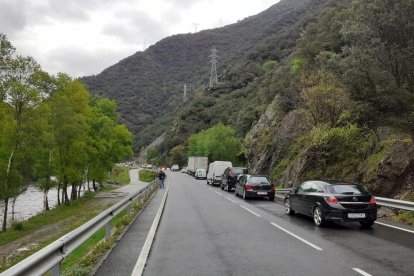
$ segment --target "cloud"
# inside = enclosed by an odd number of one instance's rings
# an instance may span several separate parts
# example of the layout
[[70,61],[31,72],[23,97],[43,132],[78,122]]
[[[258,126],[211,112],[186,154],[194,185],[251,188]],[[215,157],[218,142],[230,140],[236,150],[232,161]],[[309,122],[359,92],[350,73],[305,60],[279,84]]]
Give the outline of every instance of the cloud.
[[18,1],[10,1],[0,2],[0,32],[6,33],[6,34],[10,35],[21,30],[26,26],[27,22],[25,14],[24,4],[23,1],[16,0]]
[[123,10],[115,13],[116,19],[118,20],[106,25],[102,29],[102,33],[107,35],[116,37],[122,40],[123,42],[131,44],[136,43],[142,43],[144,39],[154,42],[165,36],[166,32],[164,28],[165,22],[156,21],[150,17],[145,13],[141,11],[135,10]]
[[75,77],[85,76],[100,73],[96,70],[99,68],[102,70],[116,63],[120,60],[134,53],[134,50],[126,48],[120,49],[97,49],[93,51],[88,51],[82,48],[68,47],[62,47],[48,53],[44,58],[49,60],[47,68],[42,68],[51,73],[65,72]]

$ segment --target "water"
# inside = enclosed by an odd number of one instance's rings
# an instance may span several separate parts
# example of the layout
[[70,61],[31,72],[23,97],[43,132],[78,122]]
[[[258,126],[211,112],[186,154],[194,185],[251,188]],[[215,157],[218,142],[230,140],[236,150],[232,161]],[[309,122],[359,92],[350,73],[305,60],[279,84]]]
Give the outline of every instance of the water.
[[[21,221],[26,220],[44,211],[43,199],[44,195],[42,190],[38,189],[35,185],[29,185],[16,199],[15,203],[14,214],[14,221]],[[48,197],[49,207],[52,208],[57,205],[57,189],[56,188],[49,190]],[[9,200],[8,213],[8,228],[11,222],[12,216],[12,211],[13,200]],[[0,226],[3,222],[4,204],[2,201],[0,204]],[[68,187],[68,195],[70,196],[71,191],[71,187]],[[83,187],[81,190],[81,196],[85,192]]]

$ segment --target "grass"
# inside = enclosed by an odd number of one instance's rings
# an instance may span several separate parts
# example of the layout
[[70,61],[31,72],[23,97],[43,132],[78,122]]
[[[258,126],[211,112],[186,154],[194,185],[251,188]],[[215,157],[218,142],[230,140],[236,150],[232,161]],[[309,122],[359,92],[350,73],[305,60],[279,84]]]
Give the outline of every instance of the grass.
[[[93,268],[109,249],[117,242],[118,238],[123,232],[126,227],[130,224],[140,209],[142,209],[144,205],[137,203],[133,203],[131,215],[128,215],[125,210],[116,216],[111,222],[113,234],[109,240],[104,240],[105,234],[105,228],[102,228],[67,257],[62,264],[62,275],[70,276],[89,275],[92,271]],[[143,198],[145,202],[149,201],[150,195]]]
[[[96,212],[85,213],[85,203],[92,197],[89,193],[82,198],[71,202],[69,206],[64,205],[58,206],[54,208],[43,214],[37,215],[31,218],[26,221],[18,222],[22,225],[18,228],[13,227],[9,229],[5,232],[0,232],[0,245],[7,244],[16,240],[19,238],[29,234],[45,225],[52,224],[59,222],[67,218],[72,216],[76,216],[88,220],[96,214]],[[81,222],[77,222],[73,228],[75,228]]]
[[108,179],[108,180],[113,182],[114,183],[121,184],[125,185],[130,184],[129,171],[129,169],[127,168],[119,167],[115,167],[113,171],[111,173]]
[[[77,266],[82,258],[94,247],[102,240],[105,238],[106,232],[105,227],[103,227],[90,238],[81,245],[75,250],[67,257],[66,257],[62,263],[62,271],[70,272],[73,268]],[[113,219],[112,218],[111,225],[112,227],[116,226],[119,222],[123,220],[127,214],[125,209]]]
[[396,218],[397,221],[402,222],[407,224],[412,225],[414,226],[414,212],[412,211],[403,211],[403,212],[399,214]]
[[147,182],[151,182],[155,179],[156,175],[156,173],[152,171],[146,170],[140,170],[139,173],[139,177],[140,181]]

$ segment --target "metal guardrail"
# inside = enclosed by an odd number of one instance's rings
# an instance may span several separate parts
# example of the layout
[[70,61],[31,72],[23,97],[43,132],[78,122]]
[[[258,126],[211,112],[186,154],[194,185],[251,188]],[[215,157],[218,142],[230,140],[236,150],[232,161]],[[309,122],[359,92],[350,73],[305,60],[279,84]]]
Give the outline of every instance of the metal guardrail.
[[[381,197],[375,197],[377,205],[395,208],[412,211],[414,211],[414,202],[408,201],[399,200]],[[283,195],[288,193],[294,188],[285,188],[281,189],[275,189],[275,192]]]
[[58,239],[47,246],[0,274],[1,276],[28,275],[42,275],[50,271],[52,276],[60,275],[60,266],[62,261],[66,257],[80,245],[88,239],[104,226],[106,226],[106,241],[111,237],[111,227],[110,223],[113,218],[122,211],[127,208],[129,214],[130,214],[132,202],[148,192],[151,193],[156,189],[158,182],[153,180],[150,184],[125,198],[113,206],[104,211],[91,220],[74,230]]

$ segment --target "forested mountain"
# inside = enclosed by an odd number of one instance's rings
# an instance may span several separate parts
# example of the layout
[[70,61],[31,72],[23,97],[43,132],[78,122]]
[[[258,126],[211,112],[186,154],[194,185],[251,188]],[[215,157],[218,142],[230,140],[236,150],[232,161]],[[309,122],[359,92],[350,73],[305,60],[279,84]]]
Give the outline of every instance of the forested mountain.
[[[168,128],[163,141],[149,152],[149,160],[163,164],[185,161],[189,136],[222,123],[233,128],[235,134],[245,146],[237,156],[239,162],[245,164],[254,173],[267,174],[281,185],[291,187],[307,179],[336,179],[361,182],[376,195],[395,196],[401,198],[413,199],[414,175],[414,0],[311,0],[306,1],[282,1],[261,14],[224,28],[167,38],[143,53],[138,53],[103,72],[95,81],[118,68],[119,73],[124,69],[120,66],[139,56],[139,62],[150,59],[140,70],[152,66],[161,72],[150,86],[148,80],[147,100],[139,98],[142,92],[138,86],[130,91],[141,105],[134,104],[120,92],[116,77],[127,76],[112,74],[111,87],[100,90],[117,92],[118,100],[126,101],[141,113],[133,113],[120,102],[121,112],[144,117],[142,106],[148,102],[149,97],[160,97],[167,108],[167,117],[157,107],[151,119],[138,121],[135,129],[139,140],[144,132],[151,138]],[[203,87],[208,77],[208,53],[214,44],[220,52],[220,83],[211,89]],[[188,105],[179,106],[183,82],[191,83],[194,93]],[[165,80],[169,88],[164,95],[160,86]],[[89,77],[87,81],[93,90],[99,90]],[[152,76],[154,71],[146,71]]]
[[[186,83],[191,97],[208,83],[210,67],[209,58],[213,45],[217,48],[219,56],[218,72],[221,78],[226,70],[232,70],[236,78],[240,74],[250,74],[240,83],[231,84],[235,87],[244,86],[253,76],[244,67],[243,60],[248,52],[270,38],[285,33],[300,22],[304,22],[313,16],[327,1],[323,0],[283,0],[260,14],[244,19],[237,23],[220,28],[202,31],[194,34],[185,34],[175,35],[164,39],[142,52],[138,52],[133,55],[106,69],[100,74],[83,78],[90,90],[96,93],[117,101],[122,120],[135,134],[137,149],[142,145],[148,144],[157,136],[164,132],[181,104],[184,84]],[[256,56],[262,60],[267,59],[268,52],[263,56]],[[155,121],[155,126],[149,126]]]

